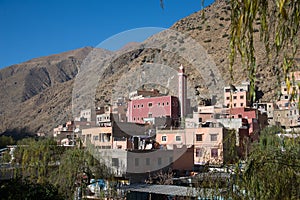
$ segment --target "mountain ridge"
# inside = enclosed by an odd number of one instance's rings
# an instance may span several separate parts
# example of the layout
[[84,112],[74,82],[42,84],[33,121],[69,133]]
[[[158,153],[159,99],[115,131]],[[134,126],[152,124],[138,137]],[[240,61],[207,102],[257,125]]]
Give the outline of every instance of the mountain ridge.
[[[10,129],[27,127],[31,132],[43,132],[48,134],[52,133],[53,128],[60,124],[73,119],[72,98],[78,94],[86,95],[91,89],[95,90],[95,106],[100,106],[111,101],[119,80],[128,72],[139,72],[143,66],[152,65],[156,63],[176,70],[181,65],[190,66],[189,60],[174,54],[170,48],[167,52],[166,48],[171,41],[180,43],[180,36],[174,39],[165,37],[161,34],[157,34],[138,44],[130,45],[126,48],[116,52],[90,47],[86,47],[58,54],[37,58],[18,64],[0,70],[0,115],[0,132]],[[174,23],[169,29],[183,34],[187,38],[191,38],[205,49],[205,53],[212,58],[225,84],[232,83],[228,69],[229,65],[228,57],[229,53],[230,23],[230,6],[226,0],[217,0],[213,4]],[[259,19],[256,20],[254,37],[258,69],[256,79],[258,90],[262,92],[264,101],[272,101],[276,93],[276,81],[274,68],[268,64],[265,58],[264,46],[259,37]],[[208,75],[210,65],[203,75],[191,67],[187,72],[190,87],[196,94],[197,101],[207,97],[209,90],[208,85],[212,85],[203,79]],[[234,85],[247,80],[247,75],[241,64],[240,58],[238,56],[234,66]],[[162,40],[161,48],[145,48],[149,43],[157,41]],[[85,84],[86,79],[96,79],[98,85],[94,88],[96,83]],[[131,88],[130,79],[122,83],[133,90],[138,88]],[[195,51],[192,46],[184,51],[191,54]],[[101,62],[105,68],[98,70],[102,67]],[[91,68],[84,69],[85,65]],[[171,88],[169,92],[174,95]],[[79,70],[81,74],[78,76]]]

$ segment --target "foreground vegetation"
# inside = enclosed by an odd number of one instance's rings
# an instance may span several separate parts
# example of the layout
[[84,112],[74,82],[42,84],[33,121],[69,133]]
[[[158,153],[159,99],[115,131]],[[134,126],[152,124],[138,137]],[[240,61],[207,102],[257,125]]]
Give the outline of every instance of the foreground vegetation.
[[[85,150],[77,147],[67,147],[57,146],[55,141],[52,139],[41,139],[37,140],[32,138],[27,138],[18,142],[17,147],[14,153],[14,159],[11,164],[14,168],[14,179],[10,181],[5,181],[1,183],[0,193],[2,197],[8,197],[4,199],[20,199],[19,196],[16,196],[14,190],[23,190],[21,194],[25,195],[21,199],[32,199],[32,195],[36,195],[40,198],[41,194],[45,195],[45,199],[51,199],[53,194],[56,198],[73,199],[76,188],[85,188],[92,178],[97,178],[108,179],[112,176],[108,169]],[[42,190],[46,193],[41,193]]]
[[[43,139],[37,140],[28,138],[18,142],[18,147],[15,152],[15,159],[12,164],[16,167],[15,174],[15,179],[1,183],[0,192],[2,198],[9,199],[32,199],[36,195],[45,199],[73,199],[76,188],[81,187],[83,192],[91,178],[111,179],[112,175],[107,167],[91,156],[88,152],[81,148],[75,147],[69,148],[57,146],[55,142],[51,139]],[[300,199],[300,137],[280,137],[275,134],[282,130],[272,127],[264,129],[261,133],[259,142],[252,145],[250,154],[245,161],[237,161],[235,170],[231,175],[226,184],[222,184],[222,187],[226,192],[221,195],[231,199]],[[210,189],[217,188],[214,194],[218,194],[220,186],[217,181],[208,180],[200,181],[196,184],[198,188],[203,188],[210,184]],[[244,163],[244,167],[240,168],[240,163]]]

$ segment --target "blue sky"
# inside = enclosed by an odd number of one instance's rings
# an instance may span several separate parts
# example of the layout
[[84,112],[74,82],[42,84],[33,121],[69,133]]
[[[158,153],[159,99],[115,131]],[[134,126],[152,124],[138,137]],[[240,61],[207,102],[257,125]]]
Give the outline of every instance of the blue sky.
[[[201,0],[165,0],[165,6],[164,11],[160,6],[160,0],[59,0],[0,0],[0,68],[26,61],[37,57],[49,55],[87,46],[96,46],[103,41],[119,33],[133,29],[138,30],[143,27],[151,27],[168,28],[178,20],[191,14],[201,9]],[[211,4],[214,0],[205,0],[205,5]],[[143,37],[131,38],[129,39],[138,41],[143,39]],[[147,32],[155,32],[155,29]]]

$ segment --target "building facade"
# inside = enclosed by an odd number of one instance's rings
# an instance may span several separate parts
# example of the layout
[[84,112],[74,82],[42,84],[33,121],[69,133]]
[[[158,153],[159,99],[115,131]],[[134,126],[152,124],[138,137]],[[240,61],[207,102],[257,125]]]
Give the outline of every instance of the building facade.
[[224,106],[228,108],[245,107],[246,107],[250,106],[249,91],[249,84],[248,82],[244,82],[240,85],[235,87],[236,86],[230,86],[224,87]]
[[179,107],[178,98],[173,96],[158,96],[160,97],[155,97],[139,99],[133,100],[128,102],[128,115],[127,113],[128,122],[141,123],[141,124],[146,122],[144,121],[149,118],[169,117],[175,120],[179,119]]

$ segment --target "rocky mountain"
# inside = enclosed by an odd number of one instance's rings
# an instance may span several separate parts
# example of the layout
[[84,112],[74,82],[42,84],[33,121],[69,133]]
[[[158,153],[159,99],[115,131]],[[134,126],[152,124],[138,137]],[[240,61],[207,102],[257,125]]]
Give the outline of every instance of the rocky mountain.
[[54,126],[60,124],[65,120],[70,119],[71,113],[72,85],[82,62],[92,49],[91,46],[63,53],[34,59],[2,69],[0,72],[0,117],[1,121],[0,126],[1,133],[8,129],[20,129],[26,127],[31,131],[49,132]]
[[[112,52],[101,49],[88,47],[50,56],[35,59],[0,70],[0,132],[10,129],[28,127],[31,131],[50,133],[55,126],[73,118],[72,107],[78,108],[75,112],[88,106],[98,106],[111,101],[121,96],[126,96],[131,91],[138,88],[156,88],[165,93],[176,95],[177,84],[176,79],[178,67],[182,64],[186,67],[190,95],[195,97],[197,105],[202,98],[209,98],[216,96],[217,101],[221,101],[222,88],[231,81],[228,66],[230,27],[230,7],[226,0],[217,0],[214,4],[177,22],[168,30],[153,36],[139,44],[135,43],[126,46],[116,52]],[[257,79],[258,88],[263,94],[263,100],[271,101],[276,91],[276,80],[273,67],[266,63],[263,45],[259,38],[259,19],[257,19],[255,30],[255,44],[258,68]],[[234,82],[239,83],[246,80],[246,73],[238,58],[234,68]]]

